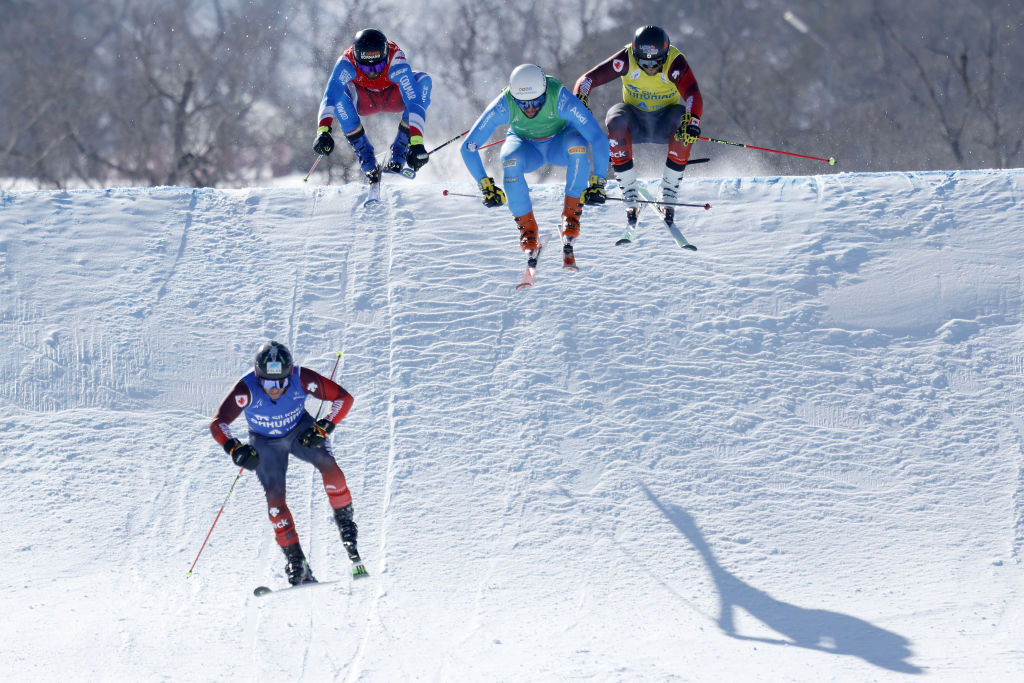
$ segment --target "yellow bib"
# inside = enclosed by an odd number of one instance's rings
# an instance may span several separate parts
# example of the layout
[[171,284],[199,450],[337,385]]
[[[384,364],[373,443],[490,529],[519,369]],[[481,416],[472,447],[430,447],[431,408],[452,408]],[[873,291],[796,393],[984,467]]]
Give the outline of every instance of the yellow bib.
[[629,65],[628,71],[622,75],[622,96],[625,103],[644,111],[656,111],[668,106],[677,104],[682,100],[676,84],[670,81],[667,75],[674,59],[682,53],[675,47],[671,46],[661,71],[653,76],[646,73],[636,62],[631,46],[627,46]]

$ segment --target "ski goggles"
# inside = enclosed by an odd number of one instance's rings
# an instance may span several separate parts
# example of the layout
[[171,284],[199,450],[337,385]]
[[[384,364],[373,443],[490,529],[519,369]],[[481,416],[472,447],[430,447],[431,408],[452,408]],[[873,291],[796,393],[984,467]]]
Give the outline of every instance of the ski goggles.
[[356,63],[359,70],[366,74],[379,74],[383,72],[387,66],[386,60],[375,64],[369,65],[360,63]]
[[260,384],[265,391],[270,391],[275,389],[282,390],[288,387],[289,383],[289,377],[284,377],[280,379],[274,379],[260,378]]
[[546,100],[546,92],[533,100],[522,100],[516,99],[516,102],[521,109],[525,111],[527,109],[538,109],[542,107]]
[[664,63],[664,59],[637,59],[637,62],[640,67],[644,69],[650,69],[661,68]]

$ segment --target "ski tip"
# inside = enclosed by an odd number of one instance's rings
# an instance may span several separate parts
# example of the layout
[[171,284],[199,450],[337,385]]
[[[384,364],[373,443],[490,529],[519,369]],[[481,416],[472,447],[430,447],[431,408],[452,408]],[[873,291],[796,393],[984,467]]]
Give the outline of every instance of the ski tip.
[[253,590],[253,594],[258,597],[265,595],[272,592],[272,589],[266,586],[259,586]]
[[684,247],[682,248],[693,251],[697,251],[698,250],[696,246],[692,244],[687,244],[682,246]]
[[615,242],[616,247],[617,246],[619,245],[632,244],[632,240],[624,238],[622,238]]

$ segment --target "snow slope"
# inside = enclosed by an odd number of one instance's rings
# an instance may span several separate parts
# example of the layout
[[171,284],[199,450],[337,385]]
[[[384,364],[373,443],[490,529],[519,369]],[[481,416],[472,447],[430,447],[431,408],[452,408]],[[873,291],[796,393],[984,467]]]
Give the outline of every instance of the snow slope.
[[[554,249],[542,259],[533,290],[514,292],[524,264],[508,210],[442,194],[443,185],[395,179],[379,211],[363,210],[359,186],[233,191],[178,189],[0,193],[0,520],[1,679],[9,680],[513,681],[1006,680],[1024,668],[1024,287],[1021,283],[1024,170],[693,179],[683,185],[687,200],[713,203],[712,211],[682,209],[680,225],[699,252],[680,251],[649,216],[635,245],[613,246],[622,228],[622,204],[586,209],[575,274],[560,270]],[[191,579],[185,576],[238,471],[206,432],[213,410],[267,337],[286,342],[300,361],[327,375],[341,350],[338,377],[357,402],[332,439],[353,493],[370,579],[353,584],[319,479],[300,461],[289,470],[289,502],[312,567],[329,585],[255,599],[252,587],[283,584],[283,557],[273,542],[260,487],[251,473],[240,478]],[[534,187],[535,212],[553,233],[562,198],[557,184]]]

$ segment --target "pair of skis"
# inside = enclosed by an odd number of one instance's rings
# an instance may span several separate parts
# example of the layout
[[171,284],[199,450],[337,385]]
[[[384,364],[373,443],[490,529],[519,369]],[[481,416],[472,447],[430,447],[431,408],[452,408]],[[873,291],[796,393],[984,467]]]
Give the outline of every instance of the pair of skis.
[[[517,290],[527,289],[533,285],[538,261],[540,255],[549,238],[548,235],[543,235],[540,239],[538,248],[529,255],[526,268],[519,283],[516,287]],[[571,242],[563,244],[563,268],[570,271],[578,272],[580,268],[576,265],[575,256]]]
[[[696,251],[697,247],[688,241],[674,222],[666,213],[666,207],[656,201],[646,188],[640,187],[639,191],[647,201],[657,208],[663,219],[663,223],[678,246],[687,250]],[[646,204],[640,204],[637,213],[638,220],[630,224],[620,237],[615,244],[620,245],[632,243],[637,237],[639,218]]]

